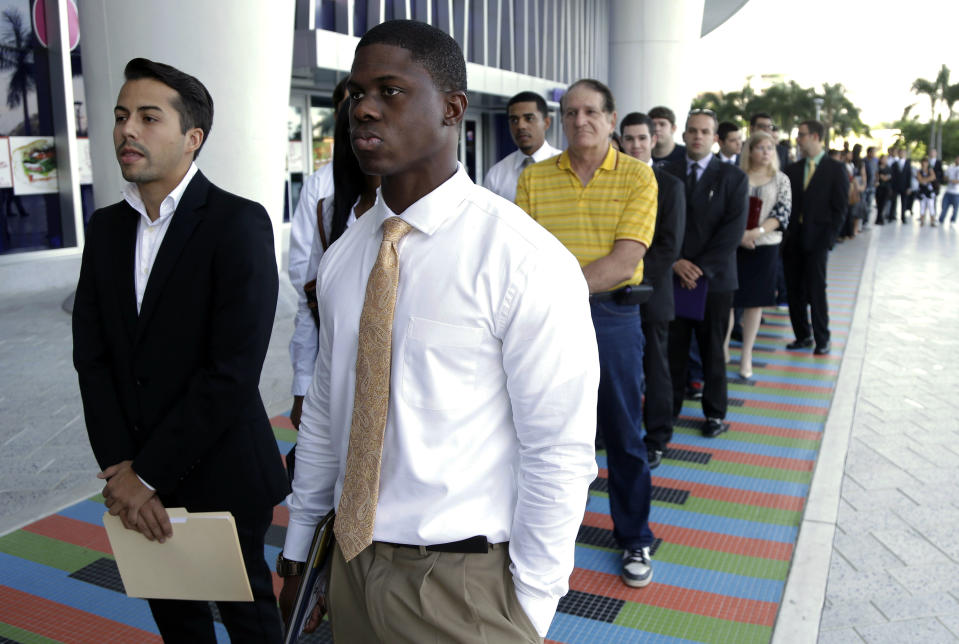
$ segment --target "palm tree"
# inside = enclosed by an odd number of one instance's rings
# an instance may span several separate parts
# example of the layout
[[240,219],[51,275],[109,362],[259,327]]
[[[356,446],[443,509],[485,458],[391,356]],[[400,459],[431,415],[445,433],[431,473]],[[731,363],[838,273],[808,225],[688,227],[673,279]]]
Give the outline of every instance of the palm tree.
[[769,87],[760,95],[755,97],[749,104],[748,113],[765,112],[771,115],[774,122],[778,123],[782,132],[786,134],[787,140],[791,142],[791,131],[802,119],[811,117],[814,111],[813,96],[815,91],[811,88],[804,88],[794,81],[787,83],[777,83]]
[[743,99],[743,92],[738,91],[726,92],[720,91],[718,92],[705,92],[698,95],[692,102],[692,107],[710,109],[715,112],[718,120],[735,122],[741,125],[744,121],[745,109],[745,103]]
[[860,110],[845,96],[846,88],[840,83],[833,84],[823,83],[821,97],[823,99],[821,119],[826,129],[826,143],[827,148],[832,130],[844,137],[851,132],[868,134],[869,128],[861,121]]
[[[917,95],[928,97],[930,104],[930,136],[929,149],[938,148],[936,140],[941,148],[941,137],[942,121],[941,114],[938,109],[939,104],[945,102],[945,92],[951,87],[949,83],[950,69],[943,63],[935,79],[931,81],[923,78],[918,78],[912,83],[911,91]],[[940,132],[937,139],[937,130]]]
[[7,90],[7,105],[12,109],[22,105],[24,124],[24,134],[31,135],[27,96],[29,92],[35,88],[34,61],[31,30],[23,25],[24,21],[19,11],[12,9],[5,9],[0,18],[0,72],[12,71]]

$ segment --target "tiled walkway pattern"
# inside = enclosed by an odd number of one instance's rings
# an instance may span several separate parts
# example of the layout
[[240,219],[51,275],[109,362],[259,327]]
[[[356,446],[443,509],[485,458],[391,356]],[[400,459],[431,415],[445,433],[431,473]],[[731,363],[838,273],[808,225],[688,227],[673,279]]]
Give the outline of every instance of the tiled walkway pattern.
[[[757,346],[753,382],[730,381],[730,432],[712,440],[702,438],[697,429],[701,414],[698,403],[688,402],[670,450],[655,473],[652,526],[658,538],[654,558],[654,583],[643,589],[629,589],[618,580],[620,554],[612,542],[604,456],[599,455],[600,477],[594,482],[578,543],[570,594],[563,600],[547,640],[572,644],[703,641],[736,643],[769,642],[789,567],[859,281],[862,253],[836,253],[830,284],[834,354],[825,358],[782,350],[791,336],[785,311],[767,310]],[[0,539],[0,641],[33,642],[140,642],[159,641],[145,603],[124,597],[101,523],[102,505],[96,496]],[[278,507],[265,554],[272,562],[282,545],[287,519],[286,508]],[[295,437],[286,418],[274,418],[276,436],[284,453]],[[731,378],[738,370],[734,348]],[[310,640],[328,640],[327,632]]]

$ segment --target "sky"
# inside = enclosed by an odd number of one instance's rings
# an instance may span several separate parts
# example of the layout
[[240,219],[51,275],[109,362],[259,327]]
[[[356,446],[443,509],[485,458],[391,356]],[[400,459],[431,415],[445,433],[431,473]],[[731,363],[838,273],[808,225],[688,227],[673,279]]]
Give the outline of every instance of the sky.
[[804,86],[819,86],[824,82],[843,84],[851,101],[860,108],[863,121],[872,128],[898,119],[907,105],[918,103],[913,110],[925,122],[929,117],[929,99],[911,93],[910,88],[916,78],[934,79],[943,63],[952,71],[950,83],[959,83],[959,0],[749,0],[735,16],[699,41],[700,74],[695,84],[699,91],[739,90],[750,74],[782,74]]

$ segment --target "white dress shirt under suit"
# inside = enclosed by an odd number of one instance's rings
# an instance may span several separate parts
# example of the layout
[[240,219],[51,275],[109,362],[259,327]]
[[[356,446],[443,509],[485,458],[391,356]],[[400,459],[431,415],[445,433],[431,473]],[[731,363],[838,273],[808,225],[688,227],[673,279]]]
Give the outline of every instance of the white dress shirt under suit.
[[[514,203],[519,176],[525,167],[524,160],[528,157],[522,151],[516,150],[491,167],[487,173],[483,183],[484,187]],[[544,141],[543,145],[531,155],[532,163],[539,162],[560,154],[561,150],[552,147],[549,143]]]
[[[460,165],[454,176],[399,215],[414,227],[399,243],[400,278],[393,324],[391,388],[373,540],[418,545],[442,544],[484,534],[492,543],[508,542],[517,598],[539,634],[545,635],[573,568],[575,536],[584,513],[589,484],[595,477],[594,442],[599,366],[585,280],[575,258],[549,233],[517,207],[474,184]],[[320,346],[314,380],[306,396],[298,438],[297,461],[284,554],[291,560],[305,560],[317,520],[339,501],[345,471],[353,403],[358,329],[366,282],[382,240],[382,221],[394,215],[381,198],[322,258],[319,273]]]
[[188,185],[198,170],[194,162],[181,181],[161,202],[157,221],[151,221],[136,184],[128,182],[122,192],[123,197],[131,207],[141,215],[138,224],[135,252],[135,283],[137,310],[139,314],[147,283],[158,251],[164,238],[177,206]]

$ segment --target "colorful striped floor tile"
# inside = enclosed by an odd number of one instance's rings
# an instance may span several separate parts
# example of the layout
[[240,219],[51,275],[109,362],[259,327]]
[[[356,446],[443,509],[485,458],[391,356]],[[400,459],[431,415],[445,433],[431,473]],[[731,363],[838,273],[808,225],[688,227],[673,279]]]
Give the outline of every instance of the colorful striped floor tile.
[[[733,344],[729,369],[729,431],[714,440],[700,435],[701,410],[698,402],[686,401],[673,440],[661,466],[654,471],[651,526],[656,535],[653,583],[642,589],[629,588],[620,581],[620,552],[614,542],[609,508],[605,454],[597,454],[600,476],[594,481],[576,547],[576,567],[546,641],[560,644],[591,644],[708,642],[741,644],[769,642],[787,576],[856,297],[860,264],[843,259],[831,265],[830,296],[834,354],[820,357],[783,348],[792,336],[786,311],[766,309],[754,356],[754,378],[746,382],[738,378],[738,345]],[[125,596],[102,524],[103,500],[96,496],[0,538],[0,643],[90,642],[160,642],[146,602]],[[267,538],[265,558],[272,563],[283,544],[288,518],[286,507],[279,506]],[[272,419],[278,446],[286,454],[296,437],[287,417]],[[327,624],[302,642],[331,642]],[[215,624],[219,641],[229,641],[224,626]]]

